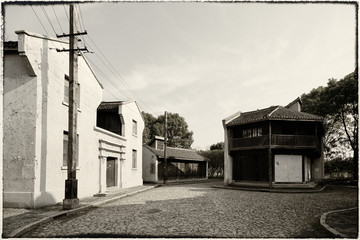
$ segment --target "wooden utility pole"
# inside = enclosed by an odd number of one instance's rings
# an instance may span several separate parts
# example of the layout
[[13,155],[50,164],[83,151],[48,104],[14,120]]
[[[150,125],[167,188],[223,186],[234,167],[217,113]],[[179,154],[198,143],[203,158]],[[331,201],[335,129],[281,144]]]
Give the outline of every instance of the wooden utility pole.
[[78,48],[77,39],[74,34],[77,33],[76,19],[76,12],[74,9],[74,5],[70,3],[70,13],[69,54],[69,100],[68,123],[68,150],[67,173],[67,180],[65,180],[65,198],[63,201],[63,209],[71,209],[79,207],[79,200],[77,196],[78,191],[78,182],[76,178],[76,173],[77,151],[78,151],[77,146],[77,107],[78,105],[77,101],[78,73]]
[[269,137],[268,158],[268,162],[269,168],[268,166],[269,176],[269,186],[270,190],[272,187],[273,175],[273,171],[272,154],[272,140],[271,142],[272,135],[272,131],[271,122],[269,119],[269,127],[268,129],[269,133]]
[[165,115],[164,132],[164,166],[163,173],[164,171],[163,178],[163,182],[165,185],[167,178],[167,157],[166,153],[167,143],[167,113],[165,110]]

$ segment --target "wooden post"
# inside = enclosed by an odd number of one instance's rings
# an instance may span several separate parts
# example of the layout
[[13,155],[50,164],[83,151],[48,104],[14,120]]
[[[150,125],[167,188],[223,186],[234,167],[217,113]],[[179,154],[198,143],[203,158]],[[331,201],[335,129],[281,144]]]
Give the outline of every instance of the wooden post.
[[164,176],[163,182],[165,185],[167,178],[167,157],[166,153],[167,143],[167,113],[165,110],[165,116],[164,133],[164,172],[163,176]]
[[76,173],[77,151],[77,100],[76,96],[78,81],[78,63],[77,40],[73,33],[77,33],[76,22],[76,13],[74,10],[74,5],[70,4],[70,37],[69,62],[69,101],[68,124],[68,150],[67,173],[67,180],[65,180],[65,198],[63,201],[63,209],[71,209],[79,207],[79,200],[77,197],[77,185]]
[[269,141],[268,156],[269,172],[269,186],[270,190],[272,187],[273,175],[272,177],[273,173],[272,175],[273,170],[272,161],[272,154],[271,143],[272,145],[271,137],[272,133],[271,132],[272,128],[271,130],[271,122],[269,119]]

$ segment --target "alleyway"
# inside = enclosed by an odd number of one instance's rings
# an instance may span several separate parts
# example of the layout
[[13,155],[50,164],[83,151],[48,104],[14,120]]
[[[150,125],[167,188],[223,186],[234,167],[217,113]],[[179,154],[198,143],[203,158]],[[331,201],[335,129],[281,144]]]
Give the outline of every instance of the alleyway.
[[319,220],[322,213],[330,210],[353,207],[357,205],[357,196],[356,189],[344,189],[340,191],[335,188],[329,188],[323,192],[317,193],[290,194],[242,191],[211,188],[211,183],[192,184],[163,186],[109,203],[71,217],[60,218],[43,225],[21,237],[211,237],[266,238],[321,237],[332,237],[320,227]]

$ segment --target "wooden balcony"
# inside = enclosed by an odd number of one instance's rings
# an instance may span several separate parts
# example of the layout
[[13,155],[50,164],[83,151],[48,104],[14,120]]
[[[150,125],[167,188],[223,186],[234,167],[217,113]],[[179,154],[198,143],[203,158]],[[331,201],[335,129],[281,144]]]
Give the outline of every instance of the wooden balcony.
[[253,137],[241,138],[237,138],[232,140],[230,146],[230,150],[254,149],[259,148],[268,148],[269,146],[273,147],[288,148],[317,148],[318,146],[316,136],[312,135],[271,135],[269,142],[269,135],[263,135],[265,136]]

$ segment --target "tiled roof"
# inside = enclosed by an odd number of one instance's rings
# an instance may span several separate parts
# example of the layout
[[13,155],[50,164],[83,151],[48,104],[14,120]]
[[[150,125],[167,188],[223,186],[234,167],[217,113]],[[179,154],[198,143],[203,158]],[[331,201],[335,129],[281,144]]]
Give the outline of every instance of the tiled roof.
[[[167,147],[166,156],[167,154],[167,159],[171,159],[193,161],[207,161],[207,159],[196,152],[195,150],[178,148]],[[143,146],[145,147],[151,151],[156,155],[161,158],[164,158],[164,152],[163,150],[159,150],[146,145]]]
[[118,102],[101,102],[97,109],[100,110],[107,111],[118,110],[119,104],[120,106],[122,102],[120,101],[116,101]]
[[3,46],[5,51],[6,50],[17,50],[18,48],[18,42],[16,41],[8,41],[3,43],[5,44]]
[[271,107],[254,111],[241,113],[239,117],[236,118],[227,124],[227,126],[241,125],[242,124],[261,121],[266,120],[279,120],[286,119],[291,120],[318,121],[322,121],[323,118],[319,116],[303,112],[296,111],[280,106],[273,106]]

